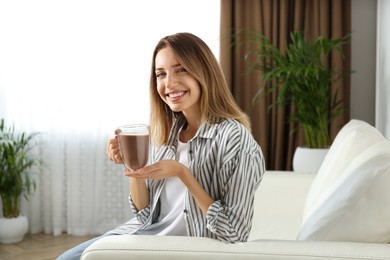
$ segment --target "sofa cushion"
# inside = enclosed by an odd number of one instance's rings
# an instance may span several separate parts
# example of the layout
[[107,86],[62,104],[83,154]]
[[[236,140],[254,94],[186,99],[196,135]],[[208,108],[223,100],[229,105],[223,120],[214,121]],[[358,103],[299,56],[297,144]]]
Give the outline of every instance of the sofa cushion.
[[381,242],[386,243],[390,241],[390,212],[387,207],[390,203],[390,143],[376,129],[361,121],[353,120],[342,129],[338,135],[317,175],[309,192],[305,207],[303,223],[298,236],[298,240],[321,240],[344,241],[373,242]]
[[134,235],[115,235],[111,236],[106,236],[98,240],[88,247],[82,254],[81,260],[105,260],[109,259],[118,260],[126,260],[130,259],[145,260],[201,260],[205,259],[220,260],[313,260],[356,260],[361,259],[370,260],[389,259],[390,251],[389,245],[385,244],[360,243],[338,242],[319,242],[308,241],[304,242],[291,240],[260,240],[243,243],[229,244],[213,239],[204,237],[176,236],[156,236]]
[[295,240],[300,228],[302,217],[302,213],[309,188],[314,179],[315,175],[283,171],[266,171],[261,184],[256,192],[254,207],[254,214],[251,232],[249,237],[249,241],[261,239],[274,239]]
[[352,120],[344,126],[338,133],[323,162],[310,188],[308,196],[305,203],[305,208],[303,216],[304,220],[310,215],[312,210],[327,191],[331,187],[336,183],[337,183],[344,173],[345,168],[361,153],[365,151],[369,147],[380,141],[385,140],[382,134],[375,128],[363,121],[359,120]]

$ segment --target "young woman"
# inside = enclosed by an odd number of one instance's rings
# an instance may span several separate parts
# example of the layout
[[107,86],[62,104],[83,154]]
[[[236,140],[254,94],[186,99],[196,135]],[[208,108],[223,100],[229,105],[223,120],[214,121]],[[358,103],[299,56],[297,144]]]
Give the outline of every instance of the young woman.
[[[264,160],[261,149],[250,133],[250,126],[247,116],[239,109],[230,92],[221,69],[210,49],[201,39],[191,33],[179,33],[162,38],[154,49],[150,82],[151,112],[150,125],[153,149],[149,165],[134,172],[126,170],[124,175],[129,177],[130,185],[129,201],[135,217],[126,223],[106,233],[105,235],[134,234],[173,235],[208,237],[218,239],[227,243],[234,243],[247,241],[252,225],[254,194],[261,181],[265,169]],[[123,163],[119,150],[117,138],[112,138],[107,145],[107,156],[116,163]],[[61,259],[78,259],[85,248],[100,237],[98,237],[66,252]]]

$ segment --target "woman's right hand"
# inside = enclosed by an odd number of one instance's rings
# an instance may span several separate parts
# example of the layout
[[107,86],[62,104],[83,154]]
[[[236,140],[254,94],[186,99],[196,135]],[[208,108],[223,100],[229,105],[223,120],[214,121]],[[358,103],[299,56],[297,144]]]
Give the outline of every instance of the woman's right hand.
[[[123,162],[123,160],[120,154],[119,148],[119,144],[117,135],[116,134],[115,138],[111,139],[108,140],[106,149],[106,153],[109,159],[115,163],[118,164],[122,164]],[[115,131],[115,135],[117,132],[118,131]]]
[[[130,192],[134,206],[138,211],[146,207],[149,203],[149,193],[144,180],[135,179],[130,177]],[[119,143],[117,133],[118,135],[118,129],[115,132],[115,138],[109,139],[107,143],[106,152],[107,155],[110,160],[117,164],[123,164],[123,160],[120,153],[119,148]],[[125,168],[125,175],[129,174],[131,171]]]

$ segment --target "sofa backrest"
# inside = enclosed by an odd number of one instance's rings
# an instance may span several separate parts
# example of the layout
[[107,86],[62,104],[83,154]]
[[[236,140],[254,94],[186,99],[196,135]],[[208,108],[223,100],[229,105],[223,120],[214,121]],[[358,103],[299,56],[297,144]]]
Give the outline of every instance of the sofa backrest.
[[298,234],[301,225],[303,212],[307,194],[311,184],[315,178],[315,174],[301,174],[293,172],[271,171],[267,171],[264,175],[263,179],[256,193],[254,210],[255,210],[252,228],[249,241],[260,239],[290,239],[295,240]]

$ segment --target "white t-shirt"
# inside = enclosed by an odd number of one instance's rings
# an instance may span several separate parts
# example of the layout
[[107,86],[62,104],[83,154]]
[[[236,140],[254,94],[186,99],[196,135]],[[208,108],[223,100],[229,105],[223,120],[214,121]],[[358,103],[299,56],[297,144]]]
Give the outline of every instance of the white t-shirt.
[[[186,188],[179,178],[174,177],[166,179],[165,187],[164,187],[160,196],[161,208],[160,215],[158,221],[151,226],[150,229],[136,232],[140,234],[167,235],[183,236],[187,235],[186,230],[184,216],[184,200],[186,193]],[[177,160],[188,168],[188,163],[187,150],[188,144],[178,141],[177,154]]]

